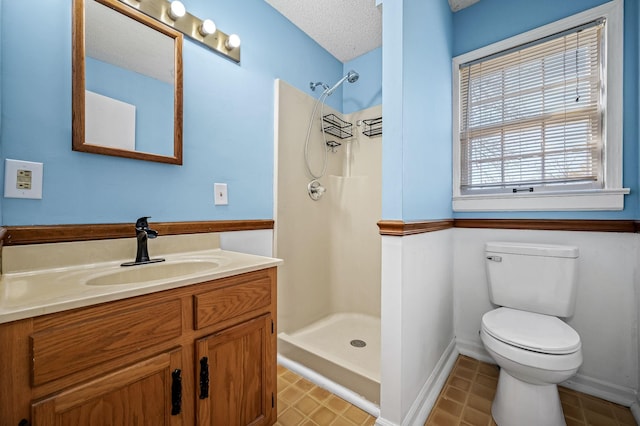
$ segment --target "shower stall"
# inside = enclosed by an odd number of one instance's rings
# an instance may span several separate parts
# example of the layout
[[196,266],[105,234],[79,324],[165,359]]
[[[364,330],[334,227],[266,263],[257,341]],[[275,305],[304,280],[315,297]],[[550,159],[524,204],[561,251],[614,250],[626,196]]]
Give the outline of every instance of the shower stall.
[[[279,269],[278,284],[278,344],[279,358],[311,372],[332,385],[336,384],[374,404],[379,403],[380,367],[380,283],[381,248],[377,222],[381,216],[381,137],[367,137],[356,124],[362,120],[381,116],[381,105],[344,116],[323,104],[318,108],[318,100],[343,82],[355,79],[351,72],[332,87],[317,82],[325,90],[316,99],[280,80],[276,82],[275,131],[276,150],[275,181],[275,255],[285,261]],[[333,114],[353,124],[352,138],[338,139],[321,131],[322,115]],[[312,194],[309,182],[317,182],[315,188],[321,190]],[[309,127],[311,113],[316,108],[319,113],[315,114]]]

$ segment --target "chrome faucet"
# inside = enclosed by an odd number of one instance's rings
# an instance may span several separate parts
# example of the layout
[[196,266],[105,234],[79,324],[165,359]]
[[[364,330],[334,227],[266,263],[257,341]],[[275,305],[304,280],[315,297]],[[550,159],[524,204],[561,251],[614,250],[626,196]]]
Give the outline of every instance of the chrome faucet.
[[166,260],[162,258],[150,259],[148,251],[148,244],[147,246],[148,239],[153,239],[157,237],[158,233],[156,230],[150,229],[147,220],[151,217],[142,217],[137,220],[135,225],[137,246],[136,258],[134,262],[127,262],[122,264],[122,266],[132,266],[136,265],[160,262]]

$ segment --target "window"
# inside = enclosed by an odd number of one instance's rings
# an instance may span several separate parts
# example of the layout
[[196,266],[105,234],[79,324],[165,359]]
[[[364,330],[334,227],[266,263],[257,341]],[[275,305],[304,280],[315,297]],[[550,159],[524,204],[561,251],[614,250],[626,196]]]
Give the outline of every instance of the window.
[[604,21],[600,19],[585,25],[517,49],[512,52],[502,52],[495,57],[482,59],[460,66],[461,125],[460,130],[461,158],[461,193],[518,191],[572,185],[602,188],[602,112],[601,91],[602,37]]
[[[456,93],[454,105],[454,210],[605,210],[622,209],[625,191],[621,186],[621,106],[622,34],[621,3],[616,1],[525,34],[454,59],[454,81]],[[619,46],[611,45],[616,36],[620,37]],[[611,77],[619,72],[618,82]]]

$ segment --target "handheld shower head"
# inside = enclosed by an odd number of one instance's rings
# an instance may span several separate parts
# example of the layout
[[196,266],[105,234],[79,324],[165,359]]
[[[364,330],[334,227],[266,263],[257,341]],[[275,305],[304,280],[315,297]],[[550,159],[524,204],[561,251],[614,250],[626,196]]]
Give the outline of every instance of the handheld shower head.
[[326,91],[326,95],[329,96],[346,80],[350,83],[353,83],[357,81],[359,77],[359,75],[356,71],[352,70],[351,70],[343,77],[332,87]]

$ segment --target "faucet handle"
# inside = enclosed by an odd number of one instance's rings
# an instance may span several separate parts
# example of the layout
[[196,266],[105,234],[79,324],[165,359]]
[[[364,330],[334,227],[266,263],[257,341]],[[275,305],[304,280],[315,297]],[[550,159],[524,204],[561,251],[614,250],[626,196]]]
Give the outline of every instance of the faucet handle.
[[145,230],[149,228],[149,226],[147,220],[151,217],[139,217],[141,218],[137,219],[136,224],[135,226],[137,230]]

